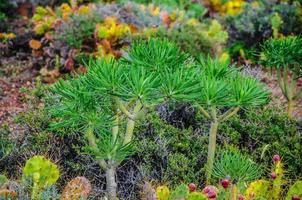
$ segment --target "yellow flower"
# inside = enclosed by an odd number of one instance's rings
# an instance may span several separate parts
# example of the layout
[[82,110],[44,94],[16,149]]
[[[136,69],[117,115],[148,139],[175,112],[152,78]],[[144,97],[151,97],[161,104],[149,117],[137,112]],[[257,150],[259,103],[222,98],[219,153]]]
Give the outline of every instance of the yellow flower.
[[0,39],[2,39],[6,40],[15,38],[17,36],[13,33],[0,33]]
[[91,11],[90,10],[89,6],[80,6],[77,11],[79,14],[87,14]]
[[60,7],[61,12],[66,13],[71,12],[72,9],[71,8],[67,3],[63,3]]
[[9,39],[12,39],[16,37],[17,36],[13,33],[9,33],[5,36]]

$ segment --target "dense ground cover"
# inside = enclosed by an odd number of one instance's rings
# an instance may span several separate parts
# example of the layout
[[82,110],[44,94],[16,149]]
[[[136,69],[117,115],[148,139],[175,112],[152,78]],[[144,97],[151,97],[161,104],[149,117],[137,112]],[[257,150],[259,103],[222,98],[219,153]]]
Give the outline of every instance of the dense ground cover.
[[233,200],[237,199],[298,200],[302,198],[302,105],[302,37],[302,7],[299,1],[255,0],[251,1],[237,0],[222,1],[218,0],[190,1],[177,0],[151,1],[146,0],[84,1],[0,0],[0,199],[62,199],[88,199],[203,200],[210,199]]

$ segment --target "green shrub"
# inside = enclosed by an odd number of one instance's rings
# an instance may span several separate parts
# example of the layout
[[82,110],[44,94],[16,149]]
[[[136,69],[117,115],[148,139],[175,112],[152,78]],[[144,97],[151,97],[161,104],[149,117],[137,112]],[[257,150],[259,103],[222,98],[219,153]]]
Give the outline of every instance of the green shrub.
[[71,47],[80,49],[81,48],[84,41],[90,40],[93,38],[93,34],[95,30],[96,24],[101,21],[101,18],[93,12],[92,13],[86,14],[85,15],[79,14],[75,14],[71,15],[69,20],[65,22],[57,29],[56,30],[55,37],[69,45]]
[[302,164],[302,159],[301,154],[302,148],[301,144],[302,140],[302,126],[301,122],[296,121],[283,114],[275,109],[252,110],[242,111],[235,117],[221,126],[221,133],[223,133],[221,137],[220,143],[225,144],[232,144],[237,147],[243,152],[252,156],[254,161],[258,163],[263,163],[265,169],[271,168],[270,167],[272,155],[279,154],[284,158],[283,162],[287,171],[285,175],[292,180],[298,179],[302,177],[302,173],[300,169]]
[[[301,33],[302,23],[302,17],[299,3],[290,3],[286,2],[280,3],[274,0],[270,1],[262,0],[263,1],[258,1],[259,5],[257,6],[252,3],[248,3],[240,14],[227,16],[227,17],[222,19],[227,30],[229,34],[229,46],[234,48],[234,44],[241,44],[241,49],[246,51],[245,57],[255,59],[253,54],[257,54],[255,50],[259,50],[259,44],[265,40],[273,36],[273,32],[277,32],[284,35],[297,34]],[[276,21],[276,14],[283,21],[279,25],[278,30],[274,30]],[[252,54],[250,54],[250,48],[255,48]]]
[[198,58],[201,55],[206,56],[208,55],[217,56],[222,53],[222,50],[228,38],[228,32],[224,31],[222,26],[215,20],[208,24],[202,23],[194,25],[182,24],[172,28],[166,29],[168,28],[159,28],[158,33],[157,31],[157,36],[161,38],[167,38],[177,44],[185,51]]
[[204,171],[203,166],[206,161],[207,145],[207,136],[196,133],[192,129],[178,129],[166,123],[155,114],[152,114],[147,116],[143,123],[144,125],[138,128],[136,135],[136,141],[137,155],[134,156],[140,163],[141,173],[146,177],[162,183],[167,183],[174,187],[178,185],[181,182],[189,183],[190,182],[200,183],[203,179]]
[[[146,178],[155,180],[162,183],[168,183],[173,187],[178,185],[181,182],[190,183],[188,182],[201,183],[205,182],[205,169],[202,168],[206,162],[208,122],[198,116],[197,121],[192,124],[192,128],[184,129],[180,129],[166,123],[154,113],[147,116],[142,126],[136,132],[136,147],[139,153],[132,157],[140,166],[141,172]],[[256,110],[252,109],[239,111],[238,115],[231,118],[219,128],[218,141],[218,148],[223,149],[231,144],[239,149],[242,153],[250,155],[252,160],[263,165],[263,169],[269,169],[271,165],[271,159],[273,155],[280,154],[284,159],[284,163],[287,170],[286,176],[291,180],[295,180],[302,177],[302,172],[299,170],[302,164],[302,159],[301,154],[302,148],[300,144],[302,140],[301,130],[302,124],[294,120],[290,119],[275,109],[262,109]],[[174,119],[175,121],[186,121],[182,119]],[[195,128],[197,123],[201,128]]]

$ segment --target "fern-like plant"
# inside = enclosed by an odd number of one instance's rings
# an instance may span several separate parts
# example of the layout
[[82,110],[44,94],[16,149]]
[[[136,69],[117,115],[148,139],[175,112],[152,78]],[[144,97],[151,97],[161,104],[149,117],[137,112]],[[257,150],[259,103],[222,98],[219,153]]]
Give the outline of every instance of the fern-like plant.
[[116,169],[123,160],[133,152],[132,144],[133,132],[135,126],[147,110],[152,108],[159,103],[170,100],[179,101],[187,101],[195,98],[196,82],[194,78],[198,73],[195,72],[196,68],[191,67],[190,63],[189,56],[181,51],[177,46],[168,42],[155,39],[149,39],[151,40],[135,42],[127,53],[124,58],[118,61],[91,60],[87,63],[88,73],[75,79],[60,81],[52,87],[52,91],[55,98],[50,107],[50,111],[56,119],[52,126],[56,129],[70,128],[76,132],[82,133],[87,142],[86,151],[95,158],[102,170],[106,171],[107,193],[108,199],[113,200],[117,199]]
[[302,38],[297,36],[289,36],[287,37],[274,39],[270,39],[265,42],[262,47],[262,54],[261,60],[263,65],[271,69],[275,69],[277,74],[278,83],[281,90],[287,101],[287,112],[289,116],[291,116],[297,100],[299,98],[302,96],[302,88],[298,88],[297,81],[302,75]]

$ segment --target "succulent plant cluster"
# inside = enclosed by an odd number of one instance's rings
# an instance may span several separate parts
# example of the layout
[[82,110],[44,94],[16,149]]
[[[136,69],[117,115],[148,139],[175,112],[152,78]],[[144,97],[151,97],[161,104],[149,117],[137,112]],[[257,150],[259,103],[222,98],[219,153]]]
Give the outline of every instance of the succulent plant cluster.
[[[244,174],[243,170],[247,172],[246,176],[249,179],[242,179],[234,182],[235,178],[229,177],[222,179],[217,187],[210,185],[206,186],[199,193],[197,186],[193,183],[187,184],[189,185],[181,184],[172,191],[166,186],[158,186],[156,189],[156,195],[157,199],[165,200],[190,199],[196,199],[205,200],[209,199],[230,200],[254,200],[258,199],[269,200],[279,200],[284,195],[284,199],[289,200],[300,200],[302,195],[302,182],[298,181],[289,187],[287,194],[285,196],[283,189],[286,183],[283,179],[284,173],[280,156],[276,154],[273,158],[274,166],[272,170],[275,175],[271,176],[269,180],[260,179],[259,181],[255,178],[261,176],[252,177],[248,171],[254,167],[244,167],[247,165],[252,166],[251,162],[248,158],[236,153],[230,153],[230,151],[226,151],[221,155],[226,155],[228,156],[221,157],[219,161],[227,164],[223,166],[221,164],[217,164],[223,172],[233,168],[237,164],[239,166],[244,162],[245,164],[242,170],[238,170],[237,174]],[[237,163],[238,159],[239,156],[243,160]],[[256,168],[253,169],[255,175]],[[175,194],[179,195],[174,198]],[[233,177],[236,172],[234,170]]]
[[34,58],[34,65],[38,68],[42,68],[41,74],[46,77],[46,81],[56,78],[59,74],[77,70],[82,64],[83,59],[91,56],[99,58],[120,58],[124,49],[134,40],[138,37],[145,38],[156,35],[160,37],[167,37],[179,44],[183,49],[193,53],[193,47],[183,42],[191,40],[182,36],[189,30],[193,30],[189,34],[195,36],[195,40],[190,43],[199,48],[202,54],[220,56],[223,52],[222,48],[228,38],[227,34],[217,20],[215,20],[205,23],[200,22],[197,18],[192,17],[183,10],[177,9],[162,8],[151,4],[147,6],[129,2],[126,3],[98,4],[79,5],[75,3],[68,4],[64,3],[56,9],[48,7],[37,7],[32,20],[37,37],[35,40],[40,41],[38,47],[30,45],[32,48],[32,54]]
[[229,53],[235,58],[237,55],[245,59],[249,59],[253,61],[258,61],[257,53],[260,49],[260,44],[271,37],[279,37],[283,35],[300,34],[298,30],[301,30],[302,22],[300,6],[298,2],[281,2],[273,0],[269,1],[263,1],[254,1],[248,2],[242,7],[242,12],[235,15],[229,15],[222,18],[229,34],[229,38],[228,45],[230,49]]
[[54,187],[60,175],[59,173],[58,166],[47,159],[43,156],[35,156],[27,160],[27,161],[22,170],[23,174],[22,180],[20,183],[8,180],[4,175],[0,175],[0,198],[22,200],[41,200],[39,199],[48,200],[82,200],[87,199],[91,192],[91,183],[84,177],[77,177],[68,182],[63,191],[61,195],[58,192]]

